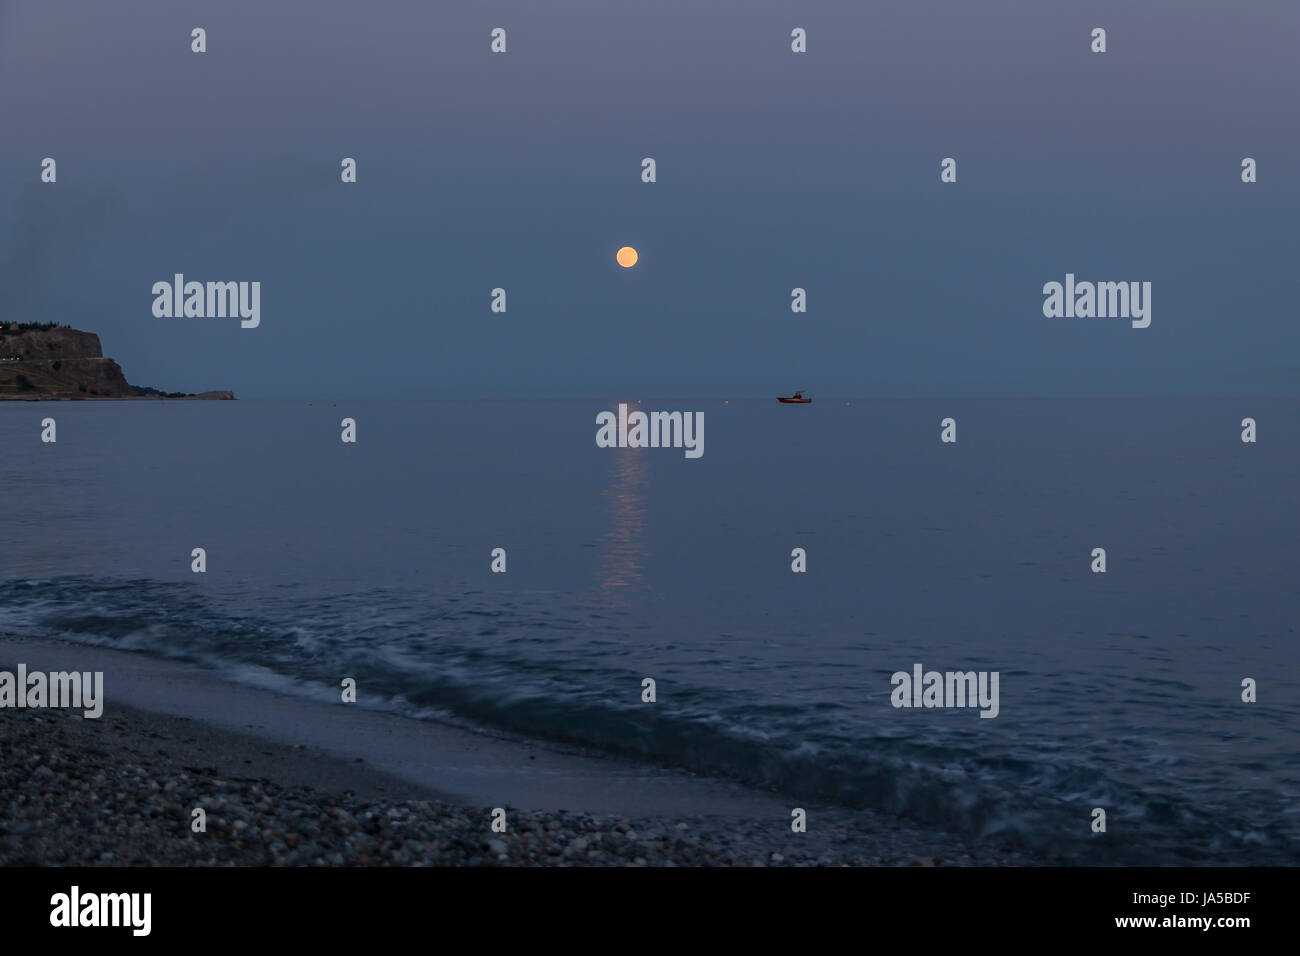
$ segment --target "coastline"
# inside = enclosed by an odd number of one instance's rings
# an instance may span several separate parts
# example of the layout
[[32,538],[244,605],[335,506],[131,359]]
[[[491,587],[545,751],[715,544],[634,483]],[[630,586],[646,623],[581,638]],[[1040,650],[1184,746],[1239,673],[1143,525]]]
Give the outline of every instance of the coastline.
[[[106,701],[101,719],[85,719],[79,710],[0,709],[0,783],[8,797],[0,811],[0,865],[1030,865],[1040,862],[992,843],[977,845],[876,812],[820,806],[678,771],[641,766],[623,760],[337,704],[312,701],[232,683],[197,667],[96,646],[0,637],[0,668],[103,671]],[[795,805],[807,809],[808,832],[792,833],[790,812]],[[196,806],[207,814],[207,832],[194,834],[189,826]],[[506,809],[506,833],[491,831],[492,810]]]
[[32,396],[19,394],[0,393],[0,401],[27,402],[85,402],[154,400],[159,401],[238,401],[230,390],[219,390],[209,392],[181,395],[156,394],[111,396],[107,395],[36,395]]

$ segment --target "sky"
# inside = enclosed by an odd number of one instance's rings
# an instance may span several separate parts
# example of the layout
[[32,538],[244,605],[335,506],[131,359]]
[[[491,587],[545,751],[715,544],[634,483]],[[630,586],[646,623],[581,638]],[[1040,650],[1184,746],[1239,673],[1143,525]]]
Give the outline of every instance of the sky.
[[[1296,224],[1300,210],[1300,4],[1283,0],[1151,0],[1147,2],[726,0],[452,2],[231,0],[217,2],[0,0],[0,319],[61,322],[96,333],[133,383],[175,390],[233,389],[240,398],[766,397],[803,387],[818,395],[894,397],[1300,395]],[[194,281],[260,281],[261,326],[248,330],[232,319],[155,317],[151,287],[179,272]],[[1151,324],[1043,316],[1043,284],[1076,280],[1151,282]],[[624,271],[613,257],[623,244],[639,250],[638,266]],[[1258,161],[1258,183],[1241,183],[1242,157]],[[57,159],[57,183],[40,183],[42,158]],[[357,159],[358,182],[340,182],[342,158]],[[190,52],[192,28],[207,30],[207,53]],[[957,160],[957,183],[939,181],[943,158]],[[1107,53],[1090,52],[1094,27],[1107,29]],[[641,182],[642,157],[656,159],[657,183]],[[494,27],[506,29],[507,53],[489,51]],[[807,30],[807,53],[792,53],[790,31]],[[790,311],[794,287],[807,290],[807,313]],[[496,287],[506,289],[507,312],[490,311]]]

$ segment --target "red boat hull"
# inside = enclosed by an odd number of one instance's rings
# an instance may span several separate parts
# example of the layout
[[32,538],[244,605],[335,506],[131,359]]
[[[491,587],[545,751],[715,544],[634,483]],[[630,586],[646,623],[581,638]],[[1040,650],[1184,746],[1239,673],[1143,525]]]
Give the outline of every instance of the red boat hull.
[[811,398],[779,397],[778,396],[777,401],[784,404],[806,404],[811,403]]

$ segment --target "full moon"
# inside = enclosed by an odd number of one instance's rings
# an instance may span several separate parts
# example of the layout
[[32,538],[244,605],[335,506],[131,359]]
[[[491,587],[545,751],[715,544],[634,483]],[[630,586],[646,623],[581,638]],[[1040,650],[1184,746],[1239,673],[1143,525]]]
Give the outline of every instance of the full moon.
[[638,260],[638,254],[635,249],[629,246],[624,246],[617,251],[616,255],[616,259],[619,265],[625,268],[630,268],[636,264]]

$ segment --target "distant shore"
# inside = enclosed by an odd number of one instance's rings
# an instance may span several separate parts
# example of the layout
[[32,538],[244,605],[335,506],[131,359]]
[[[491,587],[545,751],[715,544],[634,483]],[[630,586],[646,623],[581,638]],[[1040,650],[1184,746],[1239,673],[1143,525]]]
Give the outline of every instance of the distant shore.
[[135,401],[232,401],[237,400],[231,390],[220,390],[193,394],[153,394],[102,396],[80,395],[26,395],[0,392],[0,401],[50,402],[55,401],[64,402]]
[[[352,707],[308,701],[227,683],[211,673],[139,655],[59,642],[36,642],[0,637],[0,667],[103,670],[107,701],[102,719],[84,719],[79,711],[0,709],[0,784],[7,796],[0,808],[0,865],[1006,865],[1041,863],[995,845],[974,846],[946,834],[917,828],[882,813],[820,807],[674,771],[659,770]],[[790,807],[807,809],[808,833],[791,832]],[[506,833],[491,831],[493,808],[506,809]],[[206,811],[206,833],[190,829],[195,807]],[[123,702],[134,693],[148,709]]]

